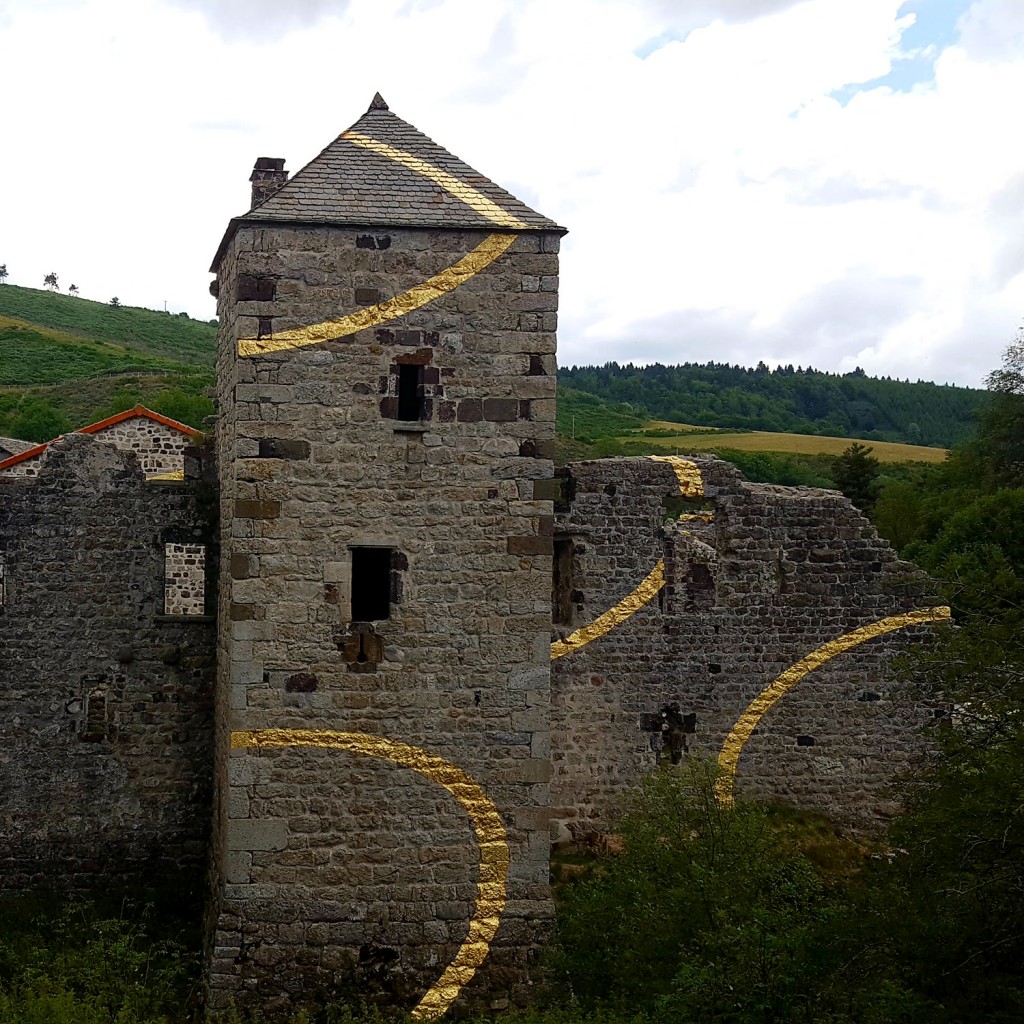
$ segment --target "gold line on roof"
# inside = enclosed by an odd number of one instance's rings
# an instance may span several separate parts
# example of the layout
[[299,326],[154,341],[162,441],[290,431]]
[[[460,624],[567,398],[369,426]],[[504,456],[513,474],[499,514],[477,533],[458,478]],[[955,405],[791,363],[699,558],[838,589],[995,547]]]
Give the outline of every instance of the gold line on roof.
[[508,212],[476,189],[440,168],[414,155],[355,131],[347,130],[341,137],[355,145],[383,156],[434,182],[450,194],[498,226],[516,229],[528,228],[526,223]]

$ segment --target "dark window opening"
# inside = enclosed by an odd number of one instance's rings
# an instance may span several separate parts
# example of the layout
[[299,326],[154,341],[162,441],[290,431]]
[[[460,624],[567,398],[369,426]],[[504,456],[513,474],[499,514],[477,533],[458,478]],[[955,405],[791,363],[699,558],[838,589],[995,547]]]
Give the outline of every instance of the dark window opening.
[[402,364],[398,368],[398,420],[415,421],[422,419],[423,405],[422,366]]
[[88,693],[86,701],[86,714],[79,740],[85,742],[99,742],[105,740],[107,730],[106,713],[107,693],[106,689],[95,689]]
[[390,619],[391,590],[392,549],[380,547],[352,548],[351,611],[352,621],[363,622]]
[[574,543],[571,538],[555,538],[554,543],[552,590],[552,622],[556,624],[571,624],[572,620],[573,565]]

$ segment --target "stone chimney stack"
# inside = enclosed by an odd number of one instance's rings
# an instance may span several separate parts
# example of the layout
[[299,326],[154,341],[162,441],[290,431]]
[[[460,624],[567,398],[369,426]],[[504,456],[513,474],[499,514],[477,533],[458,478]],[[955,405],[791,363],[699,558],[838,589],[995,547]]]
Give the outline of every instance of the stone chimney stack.
[[256,162],[249,180],[252,184],[251,210],[262,204],[281,188],[288,181],[288,173],[284,168],[285,158],[277,158],[259,157]]

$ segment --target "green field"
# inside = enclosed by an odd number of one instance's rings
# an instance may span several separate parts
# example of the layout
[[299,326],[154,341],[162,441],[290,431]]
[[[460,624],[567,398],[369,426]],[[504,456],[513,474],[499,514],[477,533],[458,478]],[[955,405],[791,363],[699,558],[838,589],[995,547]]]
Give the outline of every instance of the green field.
[[200,429],[214,407],[207,393],[214,387],[215,325],[134,307],[117,307],[45,291],[0,285],[0,435],[39,442],[140,404]]
[[[620,436],[619,441],[644,441],[655,447],[679,453],[724,450],[809,455],[837,456],[859,439],[759,431],[707,432],[707,429],[685,424],[674,424],[663,421],[652,421],[644,425],[644,430],[657,431],[657,436],[632,433]],[[942,448],[860,439],[859,443],[872,447],[875,458],[884,463],[917,462],[939,463],[945,461],[948,451]]]

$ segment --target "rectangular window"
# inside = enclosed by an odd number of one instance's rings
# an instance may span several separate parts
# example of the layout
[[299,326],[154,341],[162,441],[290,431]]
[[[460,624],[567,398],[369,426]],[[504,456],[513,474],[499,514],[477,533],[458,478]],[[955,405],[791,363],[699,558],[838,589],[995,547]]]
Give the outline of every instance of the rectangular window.
[[165,558],[164,615],[198,616],[205,614],[205,567],[206,549],[204,544],[165,544]]
[[6,579],[6,568],[4,556],[0,553],[0,608],[6,607],[7,602]]
[[573,583],[573,555],[574,543],[571,538],[555,538],[554,543],[553,574],[552,583],[552,623],[557,624],[571,624],[573,617],[572,595]]
[[351,619],[356,622],[367,622],[390,619],[391,602],[393,549],[382,547],[359,547],[351,549],[352,563],[351,590]]
[[398,419],[406,421],[417,421],[422,418],[423,408],[423,367],[418,365],[403,365],[398,366]]

